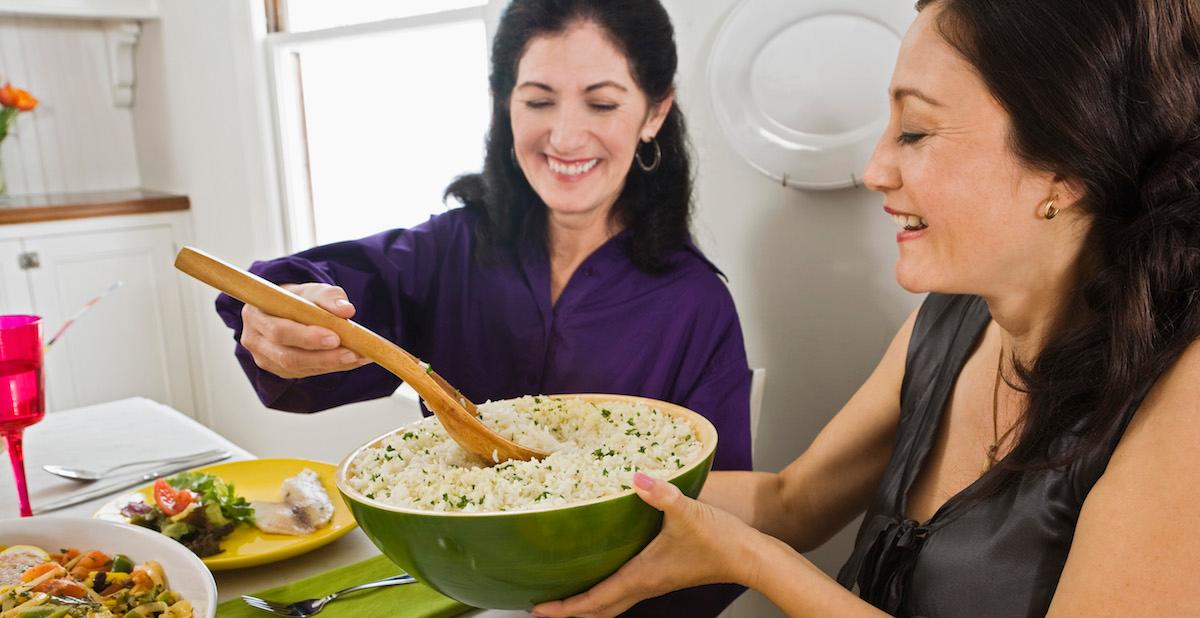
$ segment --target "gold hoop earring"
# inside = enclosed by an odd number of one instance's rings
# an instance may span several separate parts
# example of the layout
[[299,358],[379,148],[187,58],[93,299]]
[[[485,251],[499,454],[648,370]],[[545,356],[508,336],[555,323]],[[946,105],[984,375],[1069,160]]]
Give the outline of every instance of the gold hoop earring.
[[1058,199],[1058,195],[1055,195],[1046,202],[1043,208],[1043,216],[1047,221],[1055,218],[1060,211],[1054,205]]

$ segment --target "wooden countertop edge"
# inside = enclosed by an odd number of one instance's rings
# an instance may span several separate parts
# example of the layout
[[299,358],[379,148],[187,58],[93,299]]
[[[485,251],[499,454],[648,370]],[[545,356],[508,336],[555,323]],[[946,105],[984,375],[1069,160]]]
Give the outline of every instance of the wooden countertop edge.
[[108,216],[189,210],[191,200],[185,195],[162,194],[130,199],[88,202],[73,204],[0,208],[0,225],[10,224],[29,223]]

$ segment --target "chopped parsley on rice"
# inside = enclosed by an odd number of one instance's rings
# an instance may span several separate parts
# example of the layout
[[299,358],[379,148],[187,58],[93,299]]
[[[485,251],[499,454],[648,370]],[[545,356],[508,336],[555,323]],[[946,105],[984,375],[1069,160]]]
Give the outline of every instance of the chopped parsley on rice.
[[468,453],[451,440],[435,417],[423,419],[362,450],[349,468],[348,485],[368,498],[395,506],[434,511],[491,512],[557,506],[618,494],[631,489],[634,471],[664,479],[696,461],[704,450],[688,422],[639,403],[616,401],[594,403],[579,399],[530,396],[478,405],[481,421],[499,434],[519,444],[552,452],[545,460],[509,461],[490,467]]

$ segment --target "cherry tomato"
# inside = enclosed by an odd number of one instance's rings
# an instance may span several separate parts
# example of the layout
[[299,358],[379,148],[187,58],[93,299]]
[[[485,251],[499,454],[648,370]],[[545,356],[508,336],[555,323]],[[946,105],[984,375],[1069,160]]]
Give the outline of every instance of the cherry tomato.
[[185,490],[176,490],[172,487],[163,479],[159,479],[155,482],[153,490],[155,501],[159,509],[167,516],[172,516],[181,512],[189,506],[194,498],[193,494],[189,491]]

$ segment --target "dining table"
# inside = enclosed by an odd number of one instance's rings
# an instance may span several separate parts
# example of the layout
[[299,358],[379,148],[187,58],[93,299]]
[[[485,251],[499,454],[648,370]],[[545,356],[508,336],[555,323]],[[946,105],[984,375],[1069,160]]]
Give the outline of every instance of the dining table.
[[[230,452],[225,461],[255,460],[255,455],[178,410],[147,398],[133,397],[79,408],[48,413],[44,420],[25,431],[25,457],[30,499],[37,517],[50,516],[91,517],[119,492],[97,497],[47,513],[39,514],[39,505],[46,505],[108,481],[103,480],[87,485],[52,475],[42,469],[43,464],[67,465],[101,469],[133,461],[177,456],[185,444],[187,453],[218,449]],[[303,554],[258,566],[213,572],[220,602],[316,575],[380,555],[379,551],[358,527],[340,538]],[[18,517],[16,492],[10,466],[0,468],[0,520]],[[469,618],[509,618],[529,616],[525,611],[480,609],[461,614]],[[320,451],[321,435],[314,435],[312,450],[296,444],[297,457],[313,458],[310,453]],[[402,608],[394,616],[404,618]]]

